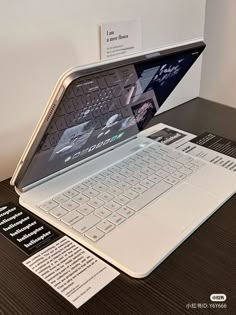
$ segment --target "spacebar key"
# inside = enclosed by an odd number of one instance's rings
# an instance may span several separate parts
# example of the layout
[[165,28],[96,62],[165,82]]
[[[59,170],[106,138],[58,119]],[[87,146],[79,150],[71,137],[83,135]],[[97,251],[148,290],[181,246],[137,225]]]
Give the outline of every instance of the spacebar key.
[[130,202],[130,203],[126,206],[136,211],[138,211],[148,204],[149,203],[161,195],[172,187],[173,186],[163,181],[154,186],[150,189],[145,192],[135,199]]

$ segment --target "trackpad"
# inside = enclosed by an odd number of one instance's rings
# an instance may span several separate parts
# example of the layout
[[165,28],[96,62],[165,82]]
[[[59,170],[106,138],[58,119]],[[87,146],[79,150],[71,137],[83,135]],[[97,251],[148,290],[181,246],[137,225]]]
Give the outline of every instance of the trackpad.
[[170,192],[155,201],[151,204],[143,211],[143,215],[150,217],[152,220],[156,220],[160,225],[169,227],[175,231],[181,232],[187,228],[191,223],[200,218],[206,217],[214,210],[219,206],[219,203],[214,196],[209,194],[202,190],[197,187],[184,183],[182,183],[177,187]]

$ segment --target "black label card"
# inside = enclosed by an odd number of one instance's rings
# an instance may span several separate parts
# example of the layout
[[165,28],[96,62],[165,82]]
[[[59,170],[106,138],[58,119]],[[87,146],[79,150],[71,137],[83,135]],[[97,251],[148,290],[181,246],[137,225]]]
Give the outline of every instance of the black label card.
[[198,136],[190,141],[191,142],[207,148],[226,155],[233,158],[236,158],[236,142],[208,132],[206,132]]
[[53,241],[59,238],[62,234],[51,226],[27,210],[10,202],[0,207],[0,232],[6,237],[20,248],[27,254],[32,254],[46,246]]

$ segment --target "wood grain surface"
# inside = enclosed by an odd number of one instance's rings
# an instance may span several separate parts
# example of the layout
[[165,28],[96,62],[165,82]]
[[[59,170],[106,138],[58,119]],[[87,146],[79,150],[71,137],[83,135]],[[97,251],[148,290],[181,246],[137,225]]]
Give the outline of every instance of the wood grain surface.
[[[139,280],[134,279],[122,273],[113,281],[80,308],[75,308],[39,278],[21,264],[28,256],[19,249],[12,243],[0,234],[0,314],[8,315],[19,314],[59,315],[66,314],[163,314],[171,315],[196,314],[226,314],[232,315],[236,314],[236,196],[234,196],[211,217],[159,266],[146,278]],[[156,117],[152,123],[163,122],[193,133],[199,134],[205,131],[210,131],[232,139],[236,141],[236,110],[198,98],[181,106]],[[211,293],[223,293],[227,295],[227,309],[204,309],[200,308],[186,309],[186,303],[211,303],[209,298]],[[0,205],[10,201],[18,204],[18,197],[13,188],[9,184],[9,179],[0,183]]]

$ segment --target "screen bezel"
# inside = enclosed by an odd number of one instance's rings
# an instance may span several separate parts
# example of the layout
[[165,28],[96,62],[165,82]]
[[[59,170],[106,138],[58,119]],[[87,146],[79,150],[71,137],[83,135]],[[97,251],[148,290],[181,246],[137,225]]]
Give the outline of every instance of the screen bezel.
[[[168,56],[196,49],[196,51],[200,51],[200,56],[206,45],[203,41],[194,42],[161,50],[155,50],[151,52],[144,52],[140,55],[132,56],[119,60],[111,60],[101,63],[94,64],[72,69],[66,72],[58,82],[50,98],[47,106],[42,116],[20,161],[15,175],[12,180],[11,184],[16,186],[18,189],[22,190],[35,184],[46,180],[55,176],[59,173],[68,171],[68,170],[77,166],[82,163],[87,162],[87,160],[78,162],[62,170],[45,177],[30,185],[25,187],[21,185],[22,180],[31,162],[40,142],[58,107],[62,98],[74,80],[84,76],[89,75],[127,65],[140,62],[154,60],[160,60]],[[101,154],[107,151],[106,150],[99,153]]]

